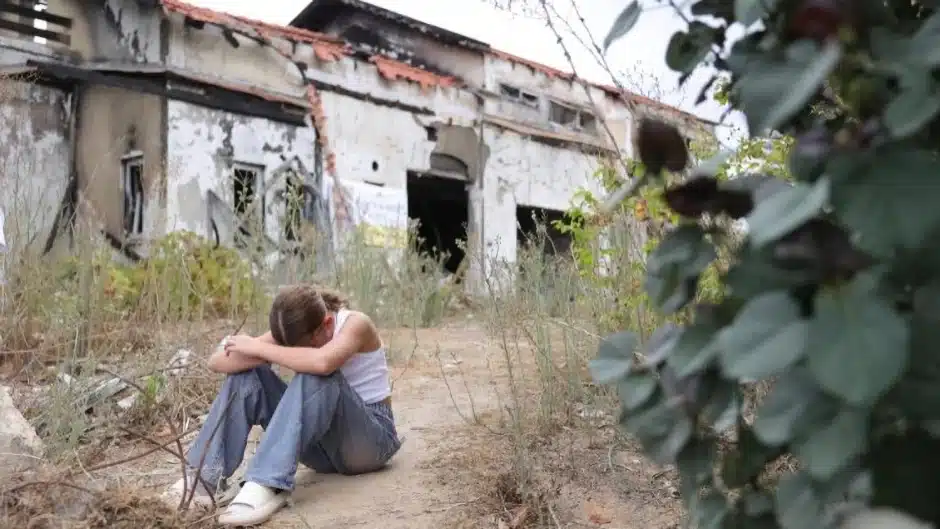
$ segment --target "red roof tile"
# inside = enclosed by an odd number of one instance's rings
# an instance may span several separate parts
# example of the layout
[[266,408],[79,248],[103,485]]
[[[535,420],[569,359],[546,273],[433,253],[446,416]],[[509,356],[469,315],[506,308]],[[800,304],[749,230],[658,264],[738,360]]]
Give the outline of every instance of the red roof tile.
[[[263,37],[284,39],[289,41],[306,43],[311,45],[317,58],[322,61],[330,62],[340,60],[343,56],[352,56],[352,51],[342,39],[328,35],[300,28],[272,24],[249,18],[200,7],[178,0],[161,0],[166,11],[178,13],[198,21],[225,27],[235,30],[252,31]],[[400,78],[417,83],[426,88],[432,86],[453,86],[457,84],[456,79],[435,74],[386,57],[373,56],[369,61],[374,63],[384,77],[391,80]]]

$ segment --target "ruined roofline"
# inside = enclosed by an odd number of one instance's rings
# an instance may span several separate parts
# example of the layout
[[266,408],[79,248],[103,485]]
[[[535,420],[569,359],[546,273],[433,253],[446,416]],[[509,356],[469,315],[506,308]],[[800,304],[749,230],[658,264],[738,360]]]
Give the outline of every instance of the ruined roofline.
[[[311,45],[317,58],[325,62],[334,62],[346,57],[355,59],[359,54],[341,39],[320,33],[300,28],[272,24],[249,18],[195,6],[179,0],[161,0],[166,12],[180,14],[188,19],[201,23],[214,25],[247,36],[256,35],[260,42],[267,42],[273,39],[282,39],[295,43],[305,43]],[[371,55],[367,61],[374,64],[381,75],[390,81],[403,80],[419,84],[423,88],[438,87],[455,87],[463,85],[460,81],[453,77],[439,75],[381,55]],[[290,50],[282,50],[286,56],[291,55]]]
[[428,35],[438,41],[455,46],[476,51],[486,51],[490,49],[490,44],[465,35],[399,13],[362,0],[312,0],[287,24],[292,27],[306,27],[320,31],[324,25],[334,19],[336,15],[344,9],[362,11],[385,19],[397,24]]
[[713,126],[717,123],[676,107],[613,85],[588,81],[573,74],[536,61],[493,48],[488,44],[405,15],[362,0],[312,0],[289,24],[300,31],[312,21],[316,24],[314,29],[321,29],[336,16],[336,12],[343,8],[360,11],[386,19],[414,30],[422,32],[444,43],[461,47],[503,60],[528,67],[546,76],[559,78],[571,82],[583,83],[589,86],[600,90],[608,96],[622,101],[629,105],[649,106],[683,119]]

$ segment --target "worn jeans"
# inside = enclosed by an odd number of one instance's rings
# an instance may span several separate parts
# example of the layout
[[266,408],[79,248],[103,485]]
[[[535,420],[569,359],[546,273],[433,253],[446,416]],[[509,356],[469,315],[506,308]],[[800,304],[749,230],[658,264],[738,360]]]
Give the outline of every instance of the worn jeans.
[[243,460],[249,433],[253,425],[260,425],[265,431],[245,474],[245,480],[281,490],[293,490],[298,461],[320,473],[360,474],[381,469],[401,447],[390,407],[385,403],[365,404],[339,370],[328,376],[296,374],[288,385],[267,365],[227,376],[202,428],[187,455],[187,462],[193,470],[203,461],[201,476],[212,487],[232,475]]

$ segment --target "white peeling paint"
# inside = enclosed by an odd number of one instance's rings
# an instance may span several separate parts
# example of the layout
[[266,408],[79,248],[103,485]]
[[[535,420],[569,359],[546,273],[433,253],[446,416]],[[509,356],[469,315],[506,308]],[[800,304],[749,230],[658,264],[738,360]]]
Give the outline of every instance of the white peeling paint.
[[[283,164],[282,155],[288,158],[297,157],[308,170],[314,170],[316,133],[309,127],[298,127],[261,118],[249,117],[172,100],[168,103],[167,166],[167,231],[188,230],[206,236],[211,236],[206,209],[206,196],[209,191],[216,193],[229,207],[233,206],[232,164],[236,162],[257,165],[264,168],[266,184],[270,179],[270,171]],[[280,233],[280,218],[275,209],[268,207],[265,213],[265,232],[273,240],[278,240]],[[272,205],[271,189],[266,188],[266,204]]]
[[69,96],[61,90],[33,84],[3,81],[0,91],[4,100],[0,107],[0,206],[6,213],[5,233],[8,245],[17,250],[30,243],[42,248],[52,227],[54,218],[68,182],[70,147],[67,139]]

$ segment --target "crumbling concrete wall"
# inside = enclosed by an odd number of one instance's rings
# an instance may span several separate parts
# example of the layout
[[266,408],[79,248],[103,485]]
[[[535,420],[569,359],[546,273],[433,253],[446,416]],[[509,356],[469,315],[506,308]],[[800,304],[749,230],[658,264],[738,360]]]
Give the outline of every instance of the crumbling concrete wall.
[[[500,84],[506,84],[526,91],[539,97],[538,108],[533,108],[499,98],[489,99],[486,105],[486,113],[506,117],[553,132],[567,133],[572,131],[547,120],[549,99],[590,111],[599,119],[603,117],[615,139],[617,147],[629,151],[630,147],[627,129],[630,114],[624,102],[593,86],[584,87],[579,81],[573,81],[559,71],[533,63],[527,64],[490,53],[485,60],[485,86],[491,93],[500,94]],[[600,125],[595,132],[585,132],[585,139],[609,143],[609,134]]]
[[[208,74],[262,88],[268,91],[299,97],[304,97],[305,88],[297,67],[275,49],[236,33],[229,33],[229,37],[238,45],[233,45],[218,26],[207,24],[200,28],[185,25],[181,16],[173,14],[169,17],[167,64],[174,67]],[[292,44],[284,39],[275,39],[283,49],[291,49]],[[297,46],[311,48],[306,43]]]
[[[324,29],[324,33],[337,36],[345,36],[375,53],[384,53],[408,63],[457,76],[472,86],[479,87],[484,85],[483,54],[477,51],[441,42],[426,32],[413,28],[407,28],[383,18],[360,11],[336,18]],[[375,42],[375,35],[386,43]],[[372,35],[364,34],[363,28]]]
[[586,189],[594,193],[601,193],[598,181],[593,177],[600,164],[597,156],[579,150],[573,146],[554,146],[534,141],[515,132],[488,127],[484,137],[491,150],[484,174],[483,191],[484,211],[484,244],[488,255],[494,260],[506,263],[515,262],[517,254],[516,211],[517,206],[527,206],[562,211],[568,210],[576,191]]
[[[313,171],[316,166],[316,133],[312,127],[298,126],[265,119],[239,115],[177,101],[171,99],[168,103],[167,162],[167,192],[166,227],[167,231],[188,230],[209,237],[214,237],[207,207],[220,202],[230,208],[234,207],[233,170],[236,163],[247,164],[258,167],[262,171],[264,187],[259,191],[264,197],[264,233],[268,239],[279,242],[282,238],[282,220],[275,195],[271,172],[282,165],[285,160],[296,159],[306,170]],[[232,222],[234,216],[217,210],[216,222]],[[232,233],[232,226],[217,226],[219,232]],[[219,240],[223,244],[230,244],[232,240]]]
[[8,245],[14,252],[28,246],[41,250],[52,227],[57,210],[67,186],[70,168],[70,145],[69,134],[70,92],[58,88],[23,82],[0,80],[0,190],[0,206],[6,213],[5,232]]
[[[76,164],[81,198],[79,215],[97,224],[116,239],[130,244],[144,254],[148,240],[161,235],[163,224],[162,210],[165,206],[164,159],[162,97],[121,88],[98,85],[87,85],[81,94],[77,120]],[[134,240],[126,240],[123,232],[124,198],[122,183],[122,161],[129,156],[142,156],[143,166],[142,176],[144,209],[143,214],[143,233]]]

